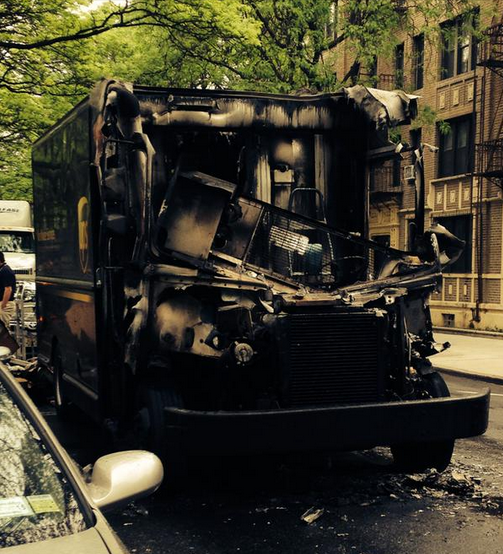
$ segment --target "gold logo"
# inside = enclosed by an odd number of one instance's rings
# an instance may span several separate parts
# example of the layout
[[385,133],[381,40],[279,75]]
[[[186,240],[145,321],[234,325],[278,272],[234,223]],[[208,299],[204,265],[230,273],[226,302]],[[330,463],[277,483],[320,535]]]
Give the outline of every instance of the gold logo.
[[77,208],[78,214],[78,228],[79,250],[80,265],[83,273],[87,273],[89,269],[89,233],[88,229],[89,219],[89,204],[87,198],[84,196],[79,199]]

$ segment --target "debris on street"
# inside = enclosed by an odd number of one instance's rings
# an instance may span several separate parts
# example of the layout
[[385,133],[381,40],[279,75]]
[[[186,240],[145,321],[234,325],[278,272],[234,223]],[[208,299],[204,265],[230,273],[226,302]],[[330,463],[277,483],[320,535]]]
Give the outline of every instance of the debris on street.
[[301,516],[301,520],[305,522],[309,525],[313,523],[318,519],[324,514],[324,508],[318,509],[313,508],[315,507],[311,507]]
[[149,516],[149,511],[145,506],[132,502],[122,511],[122,515],[131,518],[137,516]]

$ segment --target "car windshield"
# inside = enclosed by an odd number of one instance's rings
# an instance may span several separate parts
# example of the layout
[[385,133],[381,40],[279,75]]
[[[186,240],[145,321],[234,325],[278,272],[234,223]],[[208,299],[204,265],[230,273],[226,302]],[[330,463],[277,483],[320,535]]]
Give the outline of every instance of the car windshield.
[[82,531],[86,528],[85,520],[70,485],[32,425],[14,402],[4,386],[0,382],[0,547],[12,546],[55,538]]
[[28,232],[0,232],[0,251],[4,252],[23,253],[34,253],[34,242],[32,233]]

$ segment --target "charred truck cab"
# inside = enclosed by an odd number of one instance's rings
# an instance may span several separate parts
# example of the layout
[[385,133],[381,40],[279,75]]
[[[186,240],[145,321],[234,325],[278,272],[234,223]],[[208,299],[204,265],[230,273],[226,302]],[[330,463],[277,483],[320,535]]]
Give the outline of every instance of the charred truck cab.
[[53,373],[57,408],[62,413],[72,402],[119,433],[132,428],[141,443],[174,460],[181,453],[230,453],[356,449],[389,444],[398,463],[408,468],[447,467],[455,439],[482,434],[487,427],[489,393],[450,399],[448,389],[427,358],[444,348],[434,342],[428,306],[429,294],[441,285],[441,266],[457,255],[461,242],[440,227],[417,234],[414,252],[402,252],[367,240],[368,160],[397,155],[387,136],[388,127],[409,121],[416,111],[416,99],[399,92],[387,93],[358,86],[331,94],[311,96],[288,96],[235,92],[132,87],[116,81],[102,81],[94,92],[34,145],[33,160],[36,231],[40,362]]

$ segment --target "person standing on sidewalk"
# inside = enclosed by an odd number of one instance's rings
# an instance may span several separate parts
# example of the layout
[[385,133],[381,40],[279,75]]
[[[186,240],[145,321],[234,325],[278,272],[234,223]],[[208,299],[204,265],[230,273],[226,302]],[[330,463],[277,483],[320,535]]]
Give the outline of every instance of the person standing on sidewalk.
[[14,313],[14,302],[13,302],[16,286],[16,278],[14,273],[10,267],[6,264],[3,252],[0,252],[0,321],[2,321],[7,329],[9,328],[10,321]]

